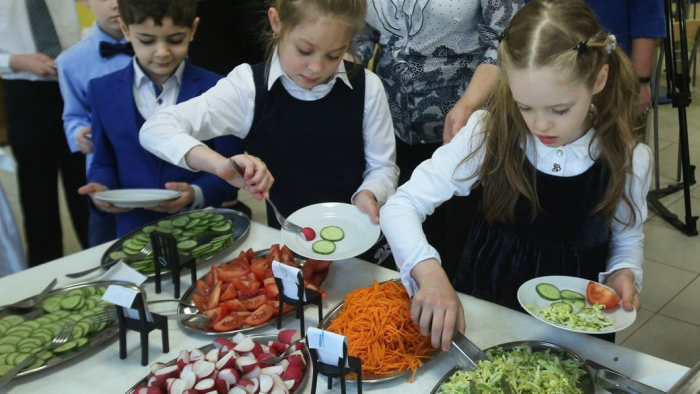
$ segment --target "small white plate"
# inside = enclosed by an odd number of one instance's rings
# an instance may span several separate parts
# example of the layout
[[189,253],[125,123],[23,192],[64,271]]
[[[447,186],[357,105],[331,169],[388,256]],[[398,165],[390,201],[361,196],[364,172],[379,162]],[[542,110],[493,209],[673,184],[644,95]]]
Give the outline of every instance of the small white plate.
[[[529,313],[536,318],[548,324],[561,329],[574,332],[590,334],[605,334],[620,331],[630,326],[636,320],[636,310],[628,311],[624,310],[621,305],[615,307],[608,310],[603,310],[603,313],[613,321],[613,325],[605,328],[601,331],[583,330],[579,330],[559,325],[541,318],[527,309],[524,305],[530,305],[540,309],[544,309],[551,305],[554,301],[546,300],[539,295],[536,290],[536,286],[541,283],[549,283],[555,286],[560,290],[570,290],[581,294],[585,296],[587,286],[590,281],[585,279],[575,277],[563,276],[545,276],[532,279],[521,285],[517,293],[518,299],[522,307]],[[587,306],[591,306],[589,302],[585,301]]]
[[163,189],[120,189],[118,190],[110,190],[96,193],[95,198],[111,203],[117,207],[130,208],[140,208],[156,206],[162,201],[169,200],[181,196],[181,192]]
[[[322,260],[340,260],[354,257],[366,251],[376,243],[380,234],[380,227],[371,220],[368,214],[361,211],[353,205],[342,203],[321,203],[301,208],[286,219],[302,227],[310,227],[316,232],[317,238],[311,241],[306,241],[302,235],[284,230],[280,231],[284,242],[292,251],[304,257]],[[335,242],[336,249],[333,253],[326,255],[315,253],[312,249],[312,244],[321,239],[319,233],[326,226],[338,226],[344,231],[345,237],[341,241]]]
[[685,371],[668,371],[654,374],[646,377],[639,380],[639,382],[663,391],[666,392],[670,390],[687,372]]

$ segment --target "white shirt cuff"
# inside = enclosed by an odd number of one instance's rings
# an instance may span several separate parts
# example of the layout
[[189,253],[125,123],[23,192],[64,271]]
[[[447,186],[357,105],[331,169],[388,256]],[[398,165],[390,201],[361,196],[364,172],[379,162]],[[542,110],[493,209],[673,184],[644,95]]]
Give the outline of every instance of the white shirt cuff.
[[202,189],[197,185],[191,184],[190,186],[194,189],[194,193],[195,193],[194,199],[189,209],[190,210],[198,210],[204,208],[204,199]]

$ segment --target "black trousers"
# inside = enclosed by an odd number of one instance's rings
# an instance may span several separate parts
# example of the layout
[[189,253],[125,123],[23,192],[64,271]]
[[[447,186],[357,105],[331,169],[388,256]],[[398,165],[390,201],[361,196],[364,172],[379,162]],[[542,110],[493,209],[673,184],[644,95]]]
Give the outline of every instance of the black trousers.
[[57,82],[14,80],[4,80],[3,84],[10,145],[17,164],[17,175],[21,207],[24,218],[23,224],[28,248],[28,266],[34,266],[63,256],[62,231],[59,212],[58,175],[61,174],[66,199],[73,225],[82,246],[87,246],[88,210],[87,197],[78,194],[77,189],[86,183],[85,156],[81,153],[71,153],[68,147],[62,123],[63,103]]
[[[423,224],[423,230],[426,236],[428,243],[436,249],[440,255],[442,266],[450,280],[454,278],[466,241],[470,229],[479,203],[478,199],[471,195],[464,197],[454,197],[437,208],[432,215],[428,216]],[[420,144],[410,145],[396,138],[397,164],[400,169],[399,186],[408,181],[416,167],[426,160],[431,158],[433,153],[443,144]]]

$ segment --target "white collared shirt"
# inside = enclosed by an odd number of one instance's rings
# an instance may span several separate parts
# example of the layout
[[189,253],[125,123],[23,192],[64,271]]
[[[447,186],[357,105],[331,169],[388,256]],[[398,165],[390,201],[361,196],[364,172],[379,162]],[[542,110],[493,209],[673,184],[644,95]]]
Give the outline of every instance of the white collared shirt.
[[134,75],[134,79],[132,87],[133,91],[133,95],[138,110],[144,119],[148,119],[158,112],[170,106],[176,104],[182,80],[185,65],[185,61],[182,61],[173,74],[163,84],[161,94],[156,94],[154,83],[145,73],[139,64],[136,57],[133,58]]
[[[253,122],[256,89],[250,64],[242,64],[234,69],[227,77],[219,81],[216,86],[198,97],[162,111],[148,120],[141,130],[140,139],[142,146],[162,159],[188,169],[184,155],[203,140],[231,134],[243,139],[248,133]],[[365,100],[363,122],[364,149],[366,165],[362,183],[356,191],[367,189],[374,194],[380,206],[395,192],[398,179],[398,168],[395,164],[395,140],[392,121],[383,87],[377,76],[365,69]],[[328,83],[318,85],[311,90],[298,87],[284,71],[275,50],[269,72],[268,90],[278,78],[287,91],[296,99],[310,101],[317,100],[326,96],[338,80],[351,86],[345,72],[344,63],[340,62],[336,73]]]
[[[154,83],[145,73],[139,64],[136,57],[133,58],[134,76],[134,80],[132,85],[133,95],[137,109],[143,118],[147,120],[155,114],[164,109],[176,104],[179,93],[186,62],[183,60],[172,75],[163,84],[161,93],[157,94],[154,87]],[[196,193],[194,199],[188,210],[194,210],[204,208],[204,198],[203,193],[200,187],[190,183]],[[158,185],[158,187],[164,187],[164,185]],[[178,180],[171,180],[175,182]]]
[[[401,186],[396,193],[381,210],[381,227],[390,244],[405,287],[412,296],[419,289],[411,274],[412,269],[419,263],[431,258],[440,261],[439,254],[427,241],[422,231],[422,223],[428,215],[432,214],[435,208],[455,195],[463,196],[468,195],[478,178],[465,179],[472,175],[482,164],[484,151],[479,149],[472,161],[459,165],[468,153],[476,150],[483,138],[481,119],[486,111],[477,111],[449,144],[443,146],[434,153],[431,160],[424,161],[413,173],[410,181]],[[642,230],[647,214],[646,196],[651,182],[651,151],[645,144],[639,144],[634,148],[633,161],[633,174],[628,174],[625,192],[636,208],[636,222],[628,227],[614,220],[611,224],[611,237],[606,272],[600,273],[599,278],[601,282],[614,270],[629,268],[635,272],[635,284],[641,291],[644,235]],[[571,144],[556,148],[547,147],[536,138],[526,153],[528,160],[535,164],[539,171],[556,176],[569,177],[579,175],[591,167],[598,155],[598,141],[594,139],[589,155],[589,145],[596,132],[592,129]],[[629,207],[621,200],[615,211],[615,216],[625,223],[629,217]]]
[[[6,79],[29,80],[33,81],[42,80],[57,80],[56,76],[43,77],[24,71],[16,71],[9,67],[11,55],[36,53],[36,48],[33,38],[25,1],[21,0],[2,0],[0,5],[0,77]],[[79,41],[80,37],[80,30],[74,0],[52,0],[46,2],[50,14],[57,34],[64,51]]]

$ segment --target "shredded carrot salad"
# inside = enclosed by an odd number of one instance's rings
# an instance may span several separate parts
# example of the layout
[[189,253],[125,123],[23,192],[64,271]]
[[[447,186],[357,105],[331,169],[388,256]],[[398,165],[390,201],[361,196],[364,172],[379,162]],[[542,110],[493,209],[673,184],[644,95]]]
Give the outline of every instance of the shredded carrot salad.
[[326,330],[343,335],[348,339],[348,354],[362,359],[362,373],[382,376],[393,375],[402,371],[413,370],[408,382],[413,382],[418,367],[424,364],[422,360],[431,358],[437,350],[430,346],[430,338],[422,335],[419,327],[412,322],[409,303],[410,299],[405,289],[401,284],[391,281],[380,284],[376,280],[372,286],[355,290],[347,294],[342,309]]

